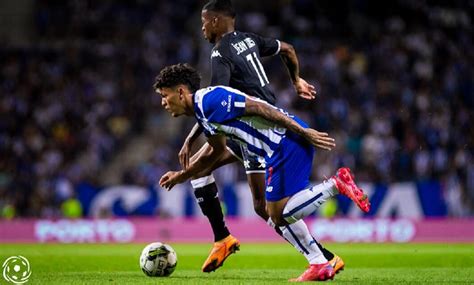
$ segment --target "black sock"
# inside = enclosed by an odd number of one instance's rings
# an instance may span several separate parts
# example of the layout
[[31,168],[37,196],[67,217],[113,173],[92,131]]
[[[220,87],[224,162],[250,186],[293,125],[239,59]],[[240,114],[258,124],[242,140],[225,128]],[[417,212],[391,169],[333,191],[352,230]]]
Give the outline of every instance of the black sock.
[[228,229],[225,224],[224,217],[220,202],[218,196],[218,192],[217,187],[215,182],[210,184],[203,187],[197,188],[194,190],[194,194],[203,213],[208,219],[211,225],[214,235],[215,242],[221,240],[228,236],[230,233]]
[[285,239],[286,240],[283,235],[282,230],[281,232],[280,227],[276,226],[275,228],[274,226],[274,229],[278,235],[279,235]]
[[329,261],[333,259],[334,258],[334,254],[328,250],[323,247],[319,242],[314,239],[314,236],[313,238],[315,241],[317,245],[322,252],[325,258]]

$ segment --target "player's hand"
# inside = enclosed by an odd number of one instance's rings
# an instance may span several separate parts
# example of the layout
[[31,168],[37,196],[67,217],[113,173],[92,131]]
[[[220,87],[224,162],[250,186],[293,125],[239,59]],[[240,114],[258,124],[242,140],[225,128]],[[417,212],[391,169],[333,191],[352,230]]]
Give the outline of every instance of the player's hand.
[[189,163],[191,152],[192,143],[187,139],[186,139],[178,155],[179,156],[179,160],[181,167],[185,170],[189,167]]
[[183,171],[169,171],[160,178],[159,182],[159,186],[160,186],[168,191],[169,191],[177,184],[184,182],[183,173]]
[[310,128],[306,128],[305,131],[305,136],[304,136],[310,143],[319,148],[327,150],[331,150],[332,148],[336,146],[334,138],[329,137],[327,133],[323,132],[319,132],[316,130]]
[[299,97],[309,100],[311,100],[315,99],[316,93],[315,87],[312,85],[308,83],[304,80],[304,79],[300,78],[294,83],[294,86]]

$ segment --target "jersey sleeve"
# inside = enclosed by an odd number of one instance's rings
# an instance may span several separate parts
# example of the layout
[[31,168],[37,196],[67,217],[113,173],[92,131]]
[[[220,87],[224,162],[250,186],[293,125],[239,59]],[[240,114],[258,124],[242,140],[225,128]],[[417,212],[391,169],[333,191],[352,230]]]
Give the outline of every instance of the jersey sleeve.
[[213,128],[204,123],[198,120],[198,124],[202,127],[204,135],[207,137],[209,137],[217,134],[216,133],[213,129],[211,129]]
[[244,115],[245,111],[245,96],[242,94],[228,90],[227,88],[217,87],[203,98],[203,111],[205,117],[209,123],[222,123]]
[[215,49],[211,55],[211,80],[210,85],[213,86],[221,85],[228,86],[230,82],[231,74],[233,67],[232,60],[228,56],[223,50]]
[[280,51],[280,47],[281,45],[279,40],[272,38],[267,38],[256,34],[251,34],[254,39],[258,47],[261,58],[262,57],[277,55]]

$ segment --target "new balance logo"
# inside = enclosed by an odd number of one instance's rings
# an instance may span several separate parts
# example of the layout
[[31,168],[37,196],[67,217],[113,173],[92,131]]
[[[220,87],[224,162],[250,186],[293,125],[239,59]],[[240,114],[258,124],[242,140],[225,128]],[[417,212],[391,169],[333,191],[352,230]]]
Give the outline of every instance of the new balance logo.
[[222,57],[218,50],[214,50],[211,55],[211,58],[218,57]]

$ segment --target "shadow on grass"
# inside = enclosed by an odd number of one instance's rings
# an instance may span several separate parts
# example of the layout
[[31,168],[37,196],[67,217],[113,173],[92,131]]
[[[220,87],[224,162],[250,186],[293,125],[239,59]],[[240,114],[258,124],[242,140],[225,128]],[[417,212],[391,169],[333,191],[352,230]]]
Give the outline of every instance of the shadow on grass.
[[243,275],[235,276],[228,276],[224,275],[214,276],[208,278],[205,276],[198,276],[194,275],[184,276],[172,276],[168,278],[178,281],[179,280],[189,280],[190,284],[199,284],[197,283],[192,283],[193,280],[201,280],[199,281],[205,280],[210,282],[227,281],[234,281],[246,283],[245,281],[256,282],[260,281],[275,282],[285,282],[292,277],[285,278],[285,277],[272,276],[272,274],[268,272],[269,273],[263,273],[259,276],[252,275],[254,276],[241,276]]

